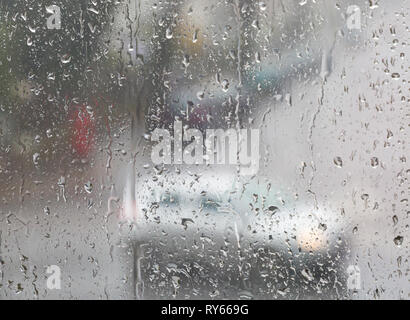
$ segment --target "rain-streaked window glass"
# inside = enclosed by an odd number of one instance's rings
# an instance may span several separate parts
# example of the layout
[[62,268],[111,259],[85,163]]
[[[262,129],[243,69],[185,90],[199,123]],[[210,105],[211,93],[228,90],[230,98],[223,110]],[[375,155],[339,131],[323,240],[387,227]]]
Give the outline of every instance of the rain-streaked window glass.
[[2,0],[0,10],[0,299],[410,299],[409,200],[409,36],[410,2],[405,0],[262,0],[163,0]]

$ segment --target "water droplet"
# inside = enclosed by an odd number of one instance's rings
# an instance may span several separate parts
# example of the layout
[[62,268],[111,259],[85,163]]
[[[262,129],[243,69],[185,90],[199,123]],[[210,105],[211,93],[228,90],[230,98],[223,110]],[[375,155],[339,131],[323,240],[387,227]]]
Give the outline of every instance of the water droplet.
[[334,164],[338,167],[341,168],[343,166],[343,162],[341,157],[335,157],[333,160]]
[[250,292],[246,290],[243,290],[238,293],[240,299],[245,300],[250,300],[254,299],[254,295]]
[[313,281],[314,279],[314,278],[310,270],[306,268],[301,272],[301,273],[304,278],[305,278],[309,281]]
[[265,3],[261,1],[260,3],[259,1],[259,7],[261,11],[265,11],[267,7]]
[[34,165],[38,165],[39,163],[40,158],[40,154],[38,153],[34,153],[33,156],[33,161]]
[[393,219],[393,222],[394,226],[397,225],[398,221],[398,218],[395,214],[392,219]]
[[401,246],[403,242],[404,238],[402,236],[398,236],[394,238],[394,242],[396,246]]
[[227,92],[229,88],[229,81],[227,79],[223,79],[221,83],[222,89],[224,92]]
[[272,215],[279,211],[279,208],[275,206],[271,205],[273,206],[269,206],[268,211],[269,209],[270,214]]
[[173,33],[171,28],[167,28],[166,31],[166,38],[168,39],[172,39],[173,37]]
[[261,56],[259,52],[256,52],[255,55],[255,59],[256,63],[261,63]]
[[198,29],[196,30],[195,31],[193,35],[192,42],[195,43],[197,42],[198,38],[198,34],[199,30]]
[[190,62],[189,55],[184,55],[184,57],[182,63],[185,68],[187,68],[189,66]]
[[397,265],[400,269],[402,261],[402,257],[400,255],[397,259]]
[[361,198],[363,201],[367,201],[369,199],[369,195],[367,194],[363,194],[362,193]]
[[379,163],[379,161],[377,157],[372,157],[370,160],[371,166],[374,168],[378,167]]
[[204,92],[202,91],[198,92],[197,93],[197,97],[200,101],[201,100],[204,98]]
[[320,230],[325,231],[327,230],[327,225],[323,223],[320,223],[318,227]]
[[194,223],[194,221],[192,219],[188,218],[182,218],[182,223],[181,223],[184,227],[185,231],[187,229],[188,225],[188,223]]
[[87,193],[91,193],[93,189],[93,186],[91,182],[87,182],[84,186],[84,188]]
[[71,59],[71,56],[68,54],[64,54],[61,58],[61,62],[64,64],[66,64],[70,63]]

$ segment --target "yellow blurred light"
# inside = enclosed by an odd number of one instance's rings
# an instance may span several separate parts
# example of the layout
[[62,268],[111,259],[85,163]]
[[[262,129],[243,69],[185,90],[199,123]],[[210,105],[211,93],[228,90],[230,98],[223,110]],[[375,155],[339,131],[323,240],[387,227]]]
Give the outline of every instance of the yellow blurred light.
[[327,240],[325,235],[322,230],[315,231],[309,230],[311,231],[304,231],[300,233],[297,237],[298,246],[303,250],[306,251],[319,251],[325,248],[326,246]]

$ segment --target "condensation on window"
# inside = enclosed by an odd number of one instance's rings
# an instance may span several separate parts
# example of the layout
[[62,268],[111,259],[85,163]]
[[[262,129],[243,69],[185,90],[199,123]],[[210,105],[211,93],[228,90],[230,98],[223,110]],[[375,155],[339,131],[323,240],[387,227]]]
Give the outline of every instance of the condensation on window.
[[403,0],[297,0],[293,1],[207,0],[156,1],[150,0],[21,0],[0,2],[0,299],[409,299],[409,172],[409,26],[410,2]]

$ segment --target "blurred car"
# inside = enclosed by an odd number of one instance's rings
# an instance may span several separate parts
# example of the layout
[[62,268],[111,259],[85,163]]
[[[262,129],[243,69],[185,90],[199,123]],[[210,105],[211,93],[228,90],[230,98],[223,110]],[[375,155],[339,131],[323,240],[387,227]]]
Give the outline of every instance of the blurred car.
[[195,168],[179,172],[179,168],[167,167],[159,174],[154,176],[146,175],[139,178],[133,195],[130,179],[125,190],[121,214],[122,224],[122,235],[125,240],[134,244],[134,259],[139,262],[139,275],[135,280],[135,287],[139,289],[144,282],[144,293],[137,290],[139,298],[153,298],[173,296],[177,298],[239,298],[280,299],[300,298],[304,299],[325,297],[342,298],[345,293],[343,289],[346,278],[345,270],[345,255],[348,249],[347,239],[339,237],[343,228],[343,221],[337,221],[327,225],[321,223],[324,213],[319,211],[313,212],[300,207],[291,196],[278,194],[279,188],[267,178],[258,177],[248,182],[243,181],[235,174],[235,170],[223,170],[215,168],[202,170]]

